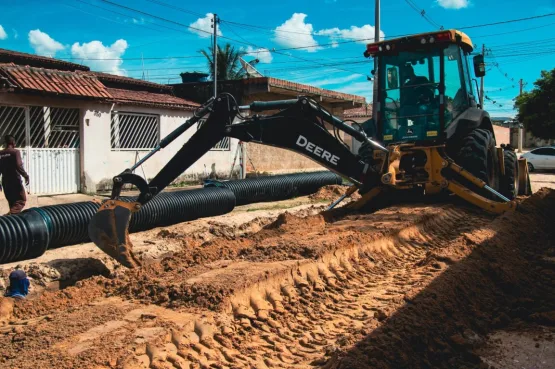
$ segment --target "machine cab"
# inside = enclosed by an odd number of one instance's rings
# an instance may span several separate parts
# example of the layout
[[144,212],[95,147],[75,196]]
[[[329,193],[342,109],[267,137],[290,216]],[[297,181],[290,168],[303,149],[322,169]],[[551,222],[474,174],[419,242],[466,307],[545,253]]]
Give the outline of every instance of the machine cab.
[[[378,86],[378,93],[374,108],[377,128],[377,135],[385,144],[407,142],[441,141],[446,127],[459,115],[470,107],[477,107],[477,95],[473,87],[467,58],[473,48],[470,39],[462,32],[451,30],[400,38],[367,45],[366,56],[378,57],[378,70],[374,72]],[[475,76],[482,76],[484,72],[483,59],[476,58],[475,63]]]

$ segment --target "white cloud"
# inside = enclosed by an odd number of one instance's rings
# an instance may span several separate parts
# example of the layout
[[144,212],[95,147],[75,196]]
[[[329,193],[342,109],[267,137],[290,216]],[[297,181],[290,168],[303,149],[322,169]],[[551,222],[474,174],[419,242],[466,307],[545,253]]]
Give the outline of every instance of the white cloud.
[[144,18],[141,17],[140,19],[132,18],[132,22],[135,24],[144,24],[145,22]]
[[[370,43],[374,41],[375,31],[375,27],[367,24],[361,27],[351,26],[350,29],[340,29],[336,27],[334,28],[321,30],[315,33],[318,35],[329,36],[333,40],[341,39],[346,40],[359,40],[358,43],[365,44]],[[380,32],[381,39],[385,36],[382,30]],[[337,43],[333,43],[332,47],[337,47]]]
[[437,3],[442,7],[448,9],[458,9],[467,8],[470,4],[469,0],[437,0]]
[[28,35],[29,41],[31,45],[37,54],[44,56],[48,56],[53,57],[59,51],[65,48],[62,44],[52,38],[47,34],[43,32],[38,29],[34,30],[31,30]]
[[268,49],[264,48],[259,48],[255,49],[250,46],[249,45],[245,51],[250,55],[258,59],[261,63],[271,63],[273,59],[273,57],[271,53]]
[[279,26],[274,30],[275,34],[274,40],[275,42],[287,47],[308,47],[303,50],[310,52],[314,52],[320,49],[317,42],[312,36],[313,28],[312,24],[308,23],[305,23],[306,14],[302,13],[294,13],[292,17]]
[[[72,56],[76,58],[82,58],[81,63],[87,65],[94,70],[104,71],[108,73],[119,75],[125,75],[127,74],[125,70],[120,68],[123,62],[121,58],[128,46],[127,42],[123,39],[119,39],[109,46],[105,46],[99,41],[93,41],[86,43],[80,44],[76,42],[72,45],[71,50]],[[108,60],[86,60],[88,59],[110,59]]]
[[19,34],[18,34],[17,30],[12,28],[12,31],[14,35],[14,39],[18,39]]
[[[207,13],[205,17],[197,19],[197,20],[189,25],[191,27],[196,29],[188,29],[192,32],[198,35],[203,38],[210,38],[213,34],[213,30],[212,26],[213,22],[213,13]],[[219,27],[218,26],[217,35],[222,36],[223,35]]]
[[311,84],[319,87],[339,84],[343,84],[357,79],[362,81],[365,77],[358,74],[352,74],[347,76],[334,78],[315,80],[310,83]]
[[0,24],[0,40],[4,40],[7,39],[8,36],[3,27]]
[[352,94],[365,97],[367,101],[372,101],[373,91],[373,84],[370,80],[365,82],[361,82],[351,83],[343,87],[335,88],[333,89],[345,93]]

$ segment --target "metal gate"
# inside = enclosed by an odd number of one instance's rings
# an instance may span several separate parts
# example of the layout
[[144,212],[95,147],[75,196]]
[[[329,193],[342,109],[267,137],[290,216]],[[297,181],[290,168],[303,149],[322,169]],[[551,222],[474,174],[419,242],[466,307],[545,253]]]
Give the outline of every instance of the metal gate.
[[11,134],[15,136],[17,144],[21,151],[25,168],[30,177],[30,193],[35,194],[53,194],[76,193],[80,188],[79,132],[79,109],[32,106],[0,106],[0,136]]

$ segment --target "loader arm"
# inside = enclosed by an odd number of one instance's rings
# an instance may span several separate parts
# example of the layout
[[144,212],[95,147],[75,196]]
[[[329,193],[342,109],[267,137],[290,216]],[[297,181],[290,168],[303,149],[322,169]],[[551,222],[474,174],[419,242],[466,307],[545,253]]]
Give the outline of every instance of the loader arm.
[[[292,150],[309,158],[358,185],[365,183],[378,183],[379,177],[370,164],[365,162],[351,151],[337,136],[336,131],[340,130],[373,147],[386,153],[387,149],[367,137],[364,133],[353,128],[328,112],[312,99],[304,97],[298,99],[269,102],[255,102],[248,106],[239,107],[232,95],[224,93],[206,104],[188,121],[171,133],[147,158],[151,157],[155,152],[164,147],[210,112],[208,119],[148,184],[143,178],[133,173],[134,169],[146,159],[115,177],[111,199],[102,205],[89,224],[89,234],[93,242],[105,252],[127,267],[133,267],[140,264],[133,254],[128,229],[131,216],[166,187],[220,141],[223,137],[233,137],[245,142],[253,142]],[[129,183],[134,185],[141,191],[136,203],[131,203],[118,200],[122,187]],[[242,109],[256,112],[283,109],[269,116],[255,116],[244,119],[241,123],[231,124]],[[332,125],[334,134],[330,133],[324,123]]]

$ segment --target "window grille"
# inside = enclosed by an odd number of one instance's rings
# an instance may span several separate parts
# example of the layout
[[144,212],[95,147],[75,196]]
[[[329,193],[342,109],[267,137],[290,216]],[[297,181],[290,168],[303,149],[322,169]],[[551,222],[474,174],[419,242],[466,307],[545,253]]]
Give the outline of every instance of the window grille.
[[21,107],[5,106],[0,106],[0,138],[3,143],[3,136],[10,134],[14,136],[18,146],[22,147],[26,146],[25,117],[25,108]]
[[[25,107],[0,106],[0,134],[3,136],[7,134],[11,134],[15,136],[16,142],[19,147],[24,147],[29,144],[31,148],[79,148],[79,140],[80,136],[79,129],[80,120],[79,109],[73,108],[62,108],[37,106]],[[26,110],[29,111],[29,135],[30,143],[27,142],[26,131]]]
[[[225,137],[217,143],[211,150],[212,151],[230,151],[230,137]],[[197,126],[197,131],[206,121],[206,119],[200,119]]]
[[32,106],[30,109],[30,143],[32,148],[79,148],[79,123],[80,119],[79,114],[79,109],[75,108],[66,108],[46,107]]
[[132,113],[112,112],[111,121],[111,144],[112,150],[149,150],[154,148],[160,141],[160,132],[159,115]]

